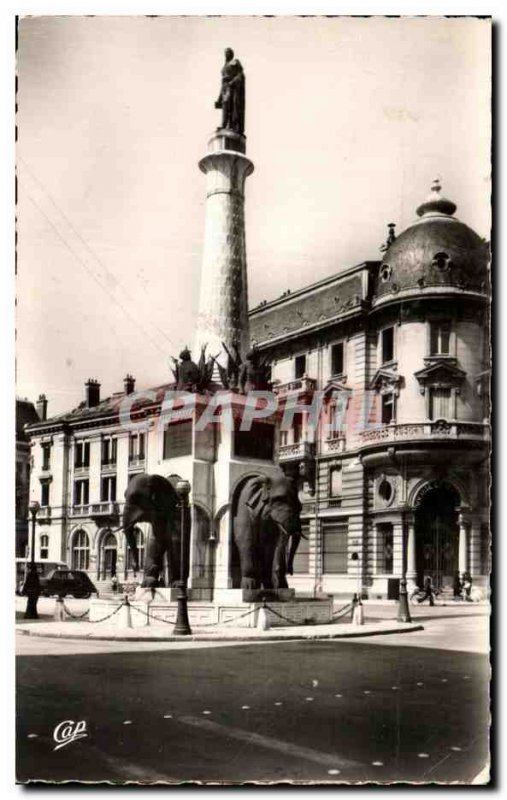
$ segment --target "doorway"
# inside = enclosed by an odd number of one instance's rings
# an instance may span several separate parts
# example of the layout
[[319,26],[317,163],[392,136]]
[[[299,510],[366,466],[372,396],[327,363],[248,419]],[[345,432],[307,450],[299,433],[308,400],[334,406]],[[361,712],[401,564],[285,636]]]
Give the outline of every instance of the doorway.
[[116,576],[117,560],[117,541],[115,535],[110,531],[103,536],[100,556],[99,580],[107,580]]
[[458,570],[459,546],[458,508],[460,504],[460,496],[451,484],[442,483],[426,491],[421,499],[415,514],[417,584],[422,587],[426,578],[431,578],[434,589],[439,590],[445,587],[452,587],[455,575]]

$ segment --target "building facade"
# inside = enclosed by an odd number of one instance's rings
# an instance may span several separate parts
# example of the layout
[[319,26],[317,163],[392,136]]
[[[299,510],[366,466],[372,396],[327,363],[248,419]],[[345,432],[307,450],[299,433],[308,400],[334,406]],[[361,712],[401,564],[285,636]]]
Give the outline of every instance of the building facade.
[[[456,573],[470,572],[475,583],[486,584],[489,571],[489,249],[487,243],[455,217],[456,205],[442,196],[438,182],[417,210],[418,220],[396,238],[392,225],[381,256],[250,310],[250,338],[271,364],[274,390],[279,400],[298,403],[290,428],[263,426],[248,436],[220,425],[196,431],[196,418],[164,425],[160,418],[164,395],[172,383],[138,396],[132,376],[126,376],[123,391],[101,401],[98,381],[88,380],[84,402],[72,412],[28,426],[32,453],[31,498],[39,501],[37,552],[87,571],[100,588],[135,577],[120,524],[124,494],[130,476],[143,472],[190,480],[192,510],[190,586],[211,598],[215,589],[240,586],[231,527],[235,498],[244,480],[254,474],[268,474],[279,464],[300,474],[303,528],[308,537],[301,542],[291,583],[299,592],[345,594],[360,591],[367,597],[395,597],[401,574],[403,547],[407,556],[407,579],[413,587],[429,575],[438,587],[451,586]],[[130,430],[121,423],[120,408],[130,394],[137,399],[138,428]],[[309,425],[309,409],[319,396],[325,409],[316,427]],[[144,523],[137,531],[141,557],[147,532]]]

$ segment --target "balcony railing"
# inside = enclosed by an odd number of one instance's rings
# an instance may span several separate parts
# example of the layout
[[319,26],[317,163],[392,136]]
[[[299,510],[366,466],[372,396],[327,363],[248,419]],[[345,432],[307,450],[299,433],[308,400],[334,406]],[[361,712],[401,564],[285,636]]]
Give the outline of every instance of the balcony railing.
[[275,383],[273,386],[273,391],[280,395],[285,395],[291,393],[299,393],[306,392],[308,393],[316,390],[317,386],[317,382],[315,379],[304,376],[304,377],[283,383]]
[[466,423],[448,422],[444,420],[439,420],[435,422],[399,424],[390,424],[380,427],[367,430],[361,433],[360,437],[363,445],[367,445],[386,442],[426,440],[464,440],[487,441],[489,437],[489,426],[482,423]]
[[51,518],[51,507],[49,506],[43,506],[45,507],[40,507],[37,513],[37,520],[39,521],[43,520],[47,520]]
[[89,469],[90,469],[89,465],[80,464],[74,466],[74,475],[77,476],[82,475],[86,475],[89,473]]
[[344,434],[336,434],[326,439],[322,443],[322,453],[342,453],[345,449],[346,440]]
[[129,456],[129,462],[128,464],[129,468],[144,467],[145,463],[146,460],[144,455],[142,456]]
[[72,505],[72,516],[79,517],[114,516],[119,514],[119,506],[117,502],[108,501],[98,503],[78,505]]
[[293,444],[281,445],[278,451],[279,459],[280,461],[299,460],[313,457],[314,451],[314,444],[307,441],[303,441]]

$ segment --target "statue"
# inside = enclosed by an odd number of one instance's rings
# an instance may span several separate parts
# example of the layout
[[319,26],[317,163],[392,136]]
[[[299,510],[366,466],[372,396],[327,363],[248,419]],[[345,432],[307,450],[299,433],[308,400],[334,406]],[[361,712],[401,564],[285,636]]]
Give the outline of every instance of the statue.
[[234,391],[238,391],[239,381],[239,375],[242,361],[238,343],[237,340],[233,340],[231,347],[231,351],[224,342],[221,343],[227,355],[227,366],[224,368],[217,362],[219,372],[221,381],[225,389],[229,389]]
[[215,104],[215,108],[222,109],[222,128],[231,130],[243,135],[244,131],[245,105],[245,78],[242,66],[238,59],[234,58],[234,51],[230,48],[225,48],[225,63],[222,69],[222,83],[219,96]]
[[215,358],[211,357],[207,359],[205,354],[206,348],[205,344],[201,349],[201,353],[198,365],[192,361],[191,354],[187,346],[180,354],[180,361],[171,356],[173,364],[172,370],[176,383],[176,389],[192,392],[197,392],[204,391],[210,387],[212,380],[213,369]]
[[270,388],[269,376],[270,372],[269,365],[266,360],[261,359],[259,352],[254,345],[247,353],[245,360],[241,366],[239,380],[240,391],[244,393],[253,390],[265,390]]

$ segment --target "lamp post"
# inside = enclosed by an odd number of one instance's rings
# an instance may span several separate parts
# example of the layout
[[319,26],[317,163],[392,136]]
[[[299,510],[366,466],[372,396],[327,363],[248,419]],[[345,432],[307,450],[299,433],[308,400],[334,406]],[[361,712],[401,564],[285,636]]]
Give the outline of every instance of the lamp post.
[[40,504],[36,501],[31,501],[29,508],[31,518],[30,564],[29,569],[24,582],[23,590],[23,594],[27,596],[27,604],[24,616],[25,619],[38,619],[37,604],[40,594],[40,584],[35,562],[35,534],[36,518],[37,514],[40,509]]
[[187,580],[188,574],[186,554],[188,527],[188,498],[191,487],[188,481],[181,479],[176,483],[176,491],[180,499],[181,519],[180,569],[179,593],[177,600],[178,604],[177,609],[177,617],[173,633],[176,635],[192,635],[188,617],[187,596]]
[[400,582],[398,614],[397,621],[410,623],[412,620],[409,609],[407,587],[407,549],[408,545],[406,532],[407,524],[406,516],[402,511],[402,572]]

